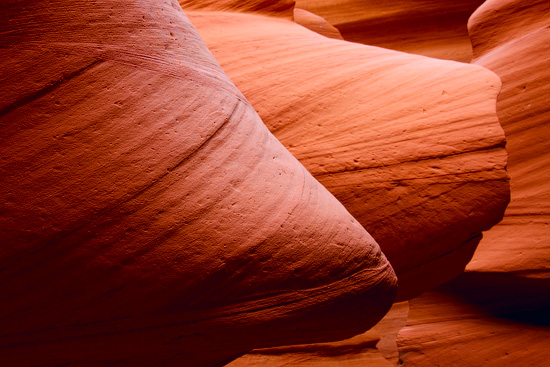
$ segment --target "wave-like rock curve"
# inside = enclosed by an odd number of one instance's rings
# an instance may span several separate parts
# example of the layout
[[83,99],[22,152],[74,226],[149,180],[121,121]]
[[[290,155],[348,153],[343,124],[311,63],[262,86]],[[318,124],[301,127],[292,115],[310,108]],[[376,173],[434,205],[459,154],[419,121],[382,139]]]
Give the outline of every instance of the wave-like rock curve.
[[292,19],[295,5],[295,0],[211,0],[180,0],[180,4],[184,9],[197,10],[218,11],[241,12],[254,12],[284,17]]
[[438,0],[387,0],[383,1],[373,0],[298,0],[296,6],[303,8],[321,16],[338,28],[346,40],[438,58],[469,62],[472,56],[472,49],[466,25],[468,18],[484,0],[475,0],[442,1]]
[[495,113],[495,103],[501,82],[493,73],[479,66],[439,60],[325,38],[286,20],[253,15],[206,12],[188,12],[189,17],[224,69],[252,104],[272,132],[309,171],[338,198],[380,244],[399,277],[401,298],[408,298],[460,274],[470,259],[480,239],[480,233],[500,221],[509,198],[508,177],[505,170],[506,163],[505,138]]
[[523,276],[549,278],[550,274],[548,259],[550,255],[550,171],[547,167],[550,160],[550,106],[548,97],[550,93],[550,4],[546,1],[488,1],[474,13],[468,24],[474,47],[474,62],[495,72],[502,80],[503,86],[497,102],[497,112],[508,142],[509,163],[508,168],[511,178],[511,201],[502,224],[492,229],[488,234],[488,238],[470,266],[471,271],[488,271],[513,273]]
[[384,315],[395,296],[395,274],[374,240],[334,197],[327,192],[269,132],[248,102],[227,78],[175,1],[100,1],[59,1],[7,2],[0,16],[0,66],[3,89],[0,95],[0,239],[0,365],[11,366],[76,364],[121,366],[156,365],[214,366],[256,347],[342,338],[364,331]]
[[548,346],[550,342],[550,274],[548,264],[550,253],[550,174],[547,168],[550,157],[550,106],[547,101],[550,90],[550,4],[546,1],[496,1],[488,0],[474,13],[468,23],[474,49],[474,62],[492,70],[501,77],[503,85],[497,103],[497,111],[508,141],[509,163],[508,167],[511,178],[511,201],[502,222],[487,232],[464,275],[435,292],[429,292],[410,302],[411,309],[408,326],[401,331],[398,342],[404,367],[423,367],[427,365],[512,367],[545,365],[550,357]]

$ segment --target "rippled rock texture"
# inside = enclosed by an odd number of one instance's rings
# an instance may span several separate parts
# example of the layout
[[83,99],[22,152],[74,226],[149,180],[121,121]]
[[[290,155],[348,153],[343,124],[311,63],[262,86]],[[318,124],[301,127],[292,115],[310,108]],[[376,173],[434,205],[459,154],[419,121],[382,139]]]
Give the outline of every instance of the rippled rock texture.
[[333,26],[323,18],[306,10],[298,8],[294,8],[294,21],[299,24],[315,32],[327,37],[332,38],[339,39],[343,39],[342,35],[337,28]]
[[258,349],[242,357],[227,365],[227,367],[256,367],[264,366],[275,367],[290,366],[305,367],[310,366],[321,367],[346,366],[393,367],[399,362],[399,356],[396,341],[398,331],[406,325],[409,309],[408,302],[396,303],[380,323],[367,332],[363,334],[347,340],[330,343],[309,344],[272,348]]
[[389,308],[395,295],[395,275],[375,241],[335,198],[310,175],[269,132],[251,106],[223,72],[175,1],[127,2],[102,0],[98,1],[12,1],[4,3],[0,18],[0,65],[2,84],[0,99],[0,237],[2,241],[0,259],[0,366],[58,365],[109,366],[164,365],[217,366],[255,347],[341,339],[364,331],[379,320]]
[[511,202],[501,223],[487,232],[465,274],[446,286],[411,301],[408,325],[400,333],[398,340],[403,366],[410,367],[440,366],[544,366],[550,358],[550,274],[549,270],[550,246],[550,174],[547,168],[550,160],[550,106],[548,102],[550,75],[550,4],[546,1],[490,1],[483,4],[470,18],[469,27],[474,49],[474,62],[492,70],[502,79],[502,89],[497,102],[497,111],[508,141],[509,163],[508,169],[511,177]]
[[502,223],[491,231],[484,245],[470,266],[471,270],[504,272],[536,278],[550,278],[550,176],[548,166],[550,159],[550,16],[550,4],[546,1],[487,1],[472,17],[469,24],[474,50],[474,62],[495,72],[502,79],[503,85],[497,104],[498,117],[505,131],[509,156],[509,172],[511,176],[512,199]]
[[422,0],[296,0],[296,7],[302,8],[321,16],[338,29],[346,40],[438,58],[469,62],[472,56],[472,49],[466,25],[468,18],[478,6],[482,4],[484,0],[460,0],[456,1]]
[[255,12],[263,14],[275,15],[292,19],[294,10],[295,2],[294,0],[205,0],[180,0],[179,2],[184,9],[197,10],[219,11],[240,12]]
[[248,14],[188,11],[189,17],[226,72],[252,104],[272,132],[325,187],[338,198],[379,243],[398,275],[400,286],[400,299],[407,299],[455,277],[463,271],[481,238],[480,233],[501,220],[509,195],[504,134],[496,116],[495,103],[501,82],[496,75],[482,67],[422,57],[323,37],[285,19]]
[[407,326],[400,331],[397,340],[401,362],[403,367],[425,367],[446,366],[453,367],[476,366],[505,367],[528,366],[544,366],[550,357],[548,346],[550,342],[550,282],[546,279],[529,279],[504,273],[478,272],[467,272],[444,286],[424,294],[410,301],[410,309]]

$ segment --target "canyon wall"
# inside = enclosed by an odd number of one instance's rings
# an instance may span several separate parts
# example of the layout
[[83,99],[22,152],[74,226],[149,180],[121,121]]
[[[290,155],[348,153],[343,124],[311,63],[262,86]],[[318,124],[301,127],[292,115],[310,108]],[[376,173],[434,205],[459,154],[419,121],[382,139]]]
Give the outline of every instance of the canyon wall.
[[491,72],[478,66],[445,61],[326,38],[284,19],[240,13],[187,11],[189,17],[230,78],[250,101],[271,131],[289,150],[350,212],[375,238],[392,264],[399,278],[399,299],[407,299],[457,276],[469,261],[484,231],[501,220],[509,195],[504,134],[496,116],[495,103],[501,81]]
[[546,167],[549,160],[550,3],[540,0],[462,0],[454,3],[429,0],[308,0],[140,1],[136,2],[42,0],[31,2],[6,1],[0,14],[0,239],[0,364],[8,366],[57,365],[92,366],[180,365],[204,367],[297,366],[496,366],[543,365],[548,359],[550,296],[550,174]]
[[482,4],[484,0],[463,0],[453,1],[431,0],[387,0],[383,1],[369,0],[298,0],[295,7],[305,9],[322,17],[338,29],[346,40],[438,58],[469,62],[472,57],[472,50],[466,24],[469,17],[478,6]]
[[106,0],[7,2],[0,15],[0,66],[3,90],[0,95],[0,239],[0,366],[58,365],[93,366],[179,365],[218,366],[254,348],[285,344],[340,339],[363,332],[378,321],[390,307],[396,293],[396,275],[374,240],[332,195],[271,135],[247,100],[222,71],[177,3],[168,1],[128,2]]
[[487,232],[465,274],[444,287],[411,301],[408,325],[400,333],[398,340],[404,367],[420,367],[440,365],[453,366],[541,366],[546,364],[550,356],[547,346],[550,342],[550,274],[549,270],[550,248],[550,175],[547,167],[550,160],[550,105],[547,98],[550,93],[550,4],[546,1],[496,1],[488,0],[472,16],[468,24],[474,51],[474,63],[494,71],[502,79],[502,90],[497,101],[498,116],[506,134],[509,158],[508,170],[511,177],[511,201],[502,222]]

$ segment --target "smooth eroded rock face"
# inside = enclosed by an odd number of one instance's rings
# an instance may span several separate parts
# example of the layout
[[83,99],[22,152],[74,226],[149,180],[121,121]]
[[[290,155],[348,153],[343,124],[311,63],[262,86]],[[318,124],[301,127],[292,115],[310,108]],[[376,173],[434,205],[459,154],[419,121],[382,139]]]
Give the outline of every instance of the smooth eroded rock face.
[[434,291],[430,291],[410,301],[410,310],[407,326],[400,330],[397,341],[402,366],[408,367],[445,366],[453,367],[474,366],[505,367],[526,366],[544,366],[550,357],[550,321],[548,317],[550,308],[550,281],[546,279],[529,279],[511,274],[484,272],[467,272],[454,280]]
[[470,259],[480,238],[480,233],[500,221],[509,196],[504,135],[495,114],[495,100],[500,88],[500,81],[494,74],[478,66],[438,60],[326,38],[286,20],[246,14],[229,14],[206,12],[189,12],[189,17],[226,72],[252,104],[272,132],[309,171],[339,199],[379,243],[399,276],[401,298],[408,298],[460,274]]
[[411,310],[407,327],[401,330],[398,341],[403,366],[422,367],[435,365],[456,366],[492,366],[505,367],[545,365],[550,357],[550,274],[549,270],[550,246],[550,174],[547,167],[550,160],[550,106],[547,101],[550,90],[550,17],[550,4],[546,1],[506,1],[488,1],[475,12],[468,23],[474,47],[474,62],[492,70],[501,77],[503,85],[497,103],[497,111],[508,141],[509,163],[508,167],[511,178],[511,201],[502,222],[487,232],[464,275],[434,292],[429,292],[410,302]]
[[451,1],[427,0],[298,0],[296,6],[310,11],[323,17],[338,29],[346,40],[438,58],[469,62],[472,55],[472,50],[466,25],[468,18],[484,0],[465,0]]
[[315,32],[327,37],[332,38],[339,39],[343,39],[343,38],[338,29],[330,24],[323,18],[306,10],[298,8],[294,8],[294,21],[299,24]]
[[219,11],[255,12],[291,18],[293,17],[293,12],[295,4],[295,0],[213,0],[181,0],[180,3],[184,9],[200,10]]
[[550,274],[548,260],[550,256],[550,171],[547,166],[550,161],[550,56],[550,4],[546,1],[487,1],[470,19],[469,26],[474,48],[474,62],[494,71],[502,80],[503,86],[497,102],[497,111],[508,141],[507,148],[509,155],[509,171],[511,178],[512,199],[502,224],[494,228],[488,235],[488,239],[481,248],[470,267],[472,271],[490,271],[514,273],[522,276],[549,278]]
[[406,325],[409,311],[409,301],[394,303],[391,309],[377,325],[365,333],[346,340],[330,343],[308,344],[272,348],[258,349],[230,363],[226,367],[263,367],[267,366],[274,367],[290,366],[309,367],[358,366],[381,367],[395,367],[399,360],[396,340],[398,332]]
[[0,364],[4,366],[39,365],[169,365],[202,366],[219,365],[255,347],[344,338],[363,331],[380,319],[391,305],[395,292],[395,275],[375,241],[329,192],[271,135],[248,102],[223,73],[176,2],[167,1],[132,2],[102,1],[42,1],[6,3],[0,17],[0,76],[3,88],[0,97],[0,243]]

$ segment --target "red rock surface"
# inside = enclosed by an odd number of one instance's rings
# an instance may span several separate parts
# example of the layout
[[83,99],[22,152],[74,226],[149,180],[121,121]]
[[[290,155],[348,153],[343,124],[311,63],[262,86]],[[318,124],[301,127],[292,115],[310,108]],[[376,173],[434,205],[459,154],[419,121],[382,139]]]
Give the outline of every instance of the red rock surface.
[[224,74],[179,7],[171,1],[130,2],[102,1],[9,1],[0,12],[0,189],[0,299],[0,366],[58,365],[95,366],[165,365],[212,366],[230,360],[252,348],[345,338],[363,331],[380,319],[389,308],[395,293],[395,275],[376,243],[356,220],[271,135],[248,102]]
[[435,291],[430,291],[410,301],[410,311],[407,326],[400,331],[397,340],[402,367],[429,367],[444,366],[453,367],[476,366],[501,367],[534,366],[545,366],[550,358],[550,282],[546,279],[529,279],[502,273],[489,273],[469,272]]
[[295,4],[295,0],[178,0],[184,9],[197,10],[220,11],[255,12],[260,13],[285,17],[289,18],[293,18],[293,12]]
[[492,366],[505,367],[528,366],[545,366],[550,358],[550,274],[549,270],[550,248],[550,175],[547,167],[550,160],[550,106],[548,102],[550,75],[550,4],[546,1],[495,1],[489,0],[475,12],[468,23],[474,47],[475,62],[492,70],[501,77],[503,84],[497,103],[498,115],[506,134],[512,199],[502,222],[487,232],[465,274],[447,286],[411,301],[408,325],[400,333],[398,340],[403,367],[450,366]]
[[461,0],[455,1],[423,0],[297,0],[296,6],[310,11],[321,16],[338,29],[346,40],[419,54],[438,58],[469,62],[472,55],[472,49],[466,25],[468,18],[484,0]]
[[226,72],[252,104],[272,132],[309,171],[338,198],[380,244],[398,274],[402,299],[416,295],[461,273],[471,257],[480,238],[479,234],[501,220],[509,196],[503,133],[495,114],[495,100],[500,88],[500,81],[494,74],[478,66],[439,60],[325,38],[286,20],[246,14],[203,12],[188,12],[189,17]]
[[391,367],[397,365],[399,358],[396,341],[398,331],[405,326],[409,312],[408,302],[401,302],[395,304],[385,317],[374,327],[366,333],[344,341],[329,343],[300,345],[256,350],[230,363],[226,367],[244,367],[267,366],[272,367],[295,366],[314,366],[318,367],[341,366],[352,367],[356,366],[383,367]]
[[343,38],[338,29],[332,25],[323,18],[306,10],[298,8],[294,8],[294,21],[299,24],[315,32],[327,37],[332,38],[339,39],[343,39]]
[[469,268],[473,271],[507,272],[529,277],[550,278],[550,171],[547,166],[550,161],[550,18],[550,4],[546,1],[487,1],[471,18],[469,24],[475,55],[474,63],[492,69],[502,79],[503,85],[497,104],[498,115],[508,141],[509,164],[508,168],[511,178],[512,199],[502,224],[489,231],[487,239]]

